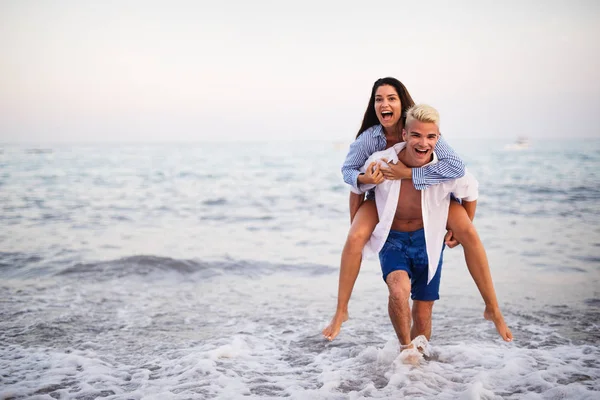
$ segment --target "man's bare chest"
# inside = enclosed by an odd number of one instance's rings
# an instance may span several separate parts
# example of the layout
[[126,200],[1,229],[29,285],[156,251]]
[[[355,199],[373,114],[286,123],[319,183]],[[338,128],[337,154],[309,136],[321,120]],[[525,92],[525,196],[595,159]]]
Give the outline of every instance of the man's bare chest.
[[406,220],[422,220],[421,197],[422,192],[414,188],[411,180],[401,180],[401,188],[395,215],[395,219]]

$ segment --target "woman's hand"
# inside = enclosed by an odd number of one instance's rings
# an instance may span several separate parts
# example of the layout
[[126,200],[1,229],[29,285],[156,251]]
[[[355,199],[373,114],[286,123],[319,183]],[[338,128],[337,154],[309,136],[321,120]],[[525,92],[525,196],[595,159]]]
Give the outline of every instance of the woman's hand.
[[380,167],[377,162],[372,162],[366,169],[365,173],[358,176],[358,182],[361,184],[379,184],[384,180],[384,176]]
[[412,179],[412,170],[405,165],[400,161],[398,160],[396,164],[390,163],[386,159],[387,167],[380,168],[384,177],[389,180]]

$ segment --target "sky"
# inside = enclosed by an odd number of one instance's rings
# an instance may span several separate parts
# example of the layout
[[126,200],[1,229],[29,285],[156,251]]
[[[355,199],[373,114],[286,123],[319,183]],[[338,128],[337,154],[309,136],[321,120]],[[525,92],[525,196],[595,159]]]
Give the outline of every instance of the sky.
[[375,80],[388,75],[402,80],[416,101],[430,104],[441,112],[441,130],[447,138],[491,138],[600,137],[600,2],[594,0],[448,1],[330,1],[324,0],[122,1],[0,0],[0,142],[171,142],[279,140],[353,140],[358,130]]

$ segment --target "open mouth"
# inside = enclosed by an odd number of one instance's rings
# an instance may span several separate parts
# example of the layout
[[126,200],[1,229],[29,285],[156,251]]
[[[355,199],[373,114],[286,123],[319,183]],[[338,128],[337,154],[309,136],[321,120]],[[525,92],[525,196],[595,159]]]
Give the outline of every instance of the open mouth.
[[430,151],[428,150],[422,150],[415,148],[415,152],[420,155],[425,155]]
[[382,113],[381,111],[382,120],[387,121],[391,120],[393,116],[393,113],[390,111],[383,111]]

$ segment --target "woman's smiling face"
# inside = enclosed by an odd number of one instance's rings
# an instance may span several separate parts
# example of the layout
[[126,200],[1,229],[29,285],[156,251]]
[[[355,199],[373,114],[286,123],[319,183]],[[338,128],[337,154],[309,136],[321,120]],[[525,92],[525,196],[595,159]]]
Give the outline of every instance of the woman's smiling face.
[[375,111],[381,125],[388,131],[394,129],[397,125],[402,113],[402,105],[398,94],[396,90],[393,86],[384,84],[377,88],[375,96]]

